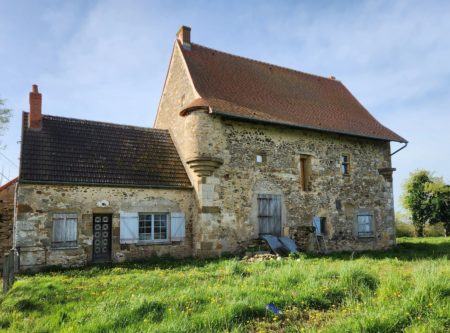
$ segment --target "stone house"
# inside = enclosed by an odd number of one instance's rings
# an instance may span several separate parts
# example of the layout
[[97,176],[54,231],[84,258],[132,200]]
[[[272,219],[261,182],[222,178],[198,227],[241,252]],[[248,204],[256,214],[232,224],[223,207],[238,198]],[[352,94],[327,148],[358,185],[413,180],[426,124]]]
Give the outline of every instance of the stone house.
[[16,186],[17,178],[13,179],[0,187],[0,273],[1,275],[3,265],[4,255],[5,253],[9,252],[13,245],[13,232],[14,210],[14,197]]
[[192,43],[189,27],[182,27],[177,35],[153,129],[43,115],[41,111],[41,95],[35,85],[30,95],[30,113],[24,113],[20,173],[16,198],[16,220],[15,247],[19,250],[21,268],[36,268],[48,265],[81,265],[88,262],[119,261],[156,256],[214,256],[242,250],[252,240],[265,233],[290,236],[296,239],[300,248],[314,250],[311,226],[328,250],[385,249],[395,244],[395,234],[390,141],[408,144],[406,140],[379,123],[338,80],[313,75],[228,54]]

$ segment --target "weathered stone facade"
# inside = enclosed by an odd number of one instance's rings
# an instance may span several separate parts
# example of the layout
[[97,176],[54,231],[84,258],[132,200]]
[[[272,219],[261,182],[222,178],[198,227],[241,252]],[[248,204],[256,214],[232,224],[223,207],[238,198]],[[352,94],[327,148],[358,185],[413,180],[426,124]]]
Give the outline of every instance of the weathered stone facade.
[[[31,182],[20,182],[17,195],[15,245],[19,251],[21,269],[35,269],[51,265],[78,266],[93,261],[95,217],[105,213],[112,218],[111,260],[115,262],[158,256],[219,256],[229,252],[239,252],[260,235],[270,217],[265,216],[263,202],[268,198],[275,198],[273,209],[276,213],[277,233],[296,239],[299,249],[317,251],[320,243],[326,251],[384,249],[395,244],[394,212],[392,186],[392,172],[389,139],[371,139],[363,136],[335,134],[342,131],[305,129],[299,125],[284,126],[270,121],[270,115],[257,121],[252,115],[264,116],[263,112],[250,113],[251,109],[237,105],[236,109],[245,109],[245,117],[221,112],[197,101],[205,101],[197,91],[182,49],[190,51],[189,30],[184,26],[181,43],[175,43],[154,127],[168,130],[183,165],[179,163],[175,152],[163,154],[157,149],[147,152],[150,141],[133,157],[145,155],[153,161],[155,156],[163,155],[160,163],[152,168],[146,167],[141,173],[150,172],[158,167],[159,173],[172,179],[175,159],[185,180],[183,189],[178,185],[165,188],[144,188],[115,186],[121,177],[105,183],[110,186],[76,185],[77,179],[66,182],[74,185],[63,185],[56,180],[51,184],[33,183],[35,172],[30,172]],[[126,218],[121,212],[136,213],[154,213],[185,214],[185,236],[182,241],[123,243],[121,224]],[[60,248],[52,241],[55,231],[53,214],[69,213],[77,217],[76,246]],[[122,178],[126,177],[128,170],[139,179],[140,173],[132,169],[142,162],[137,158],[133,164],[120,169]],[[313,221],[320,224],[320,242],[314,235]],[[118,141],[128,149],[133,147],[126,135]],[[263,77],[273,77],[272,67],[268,66]],[[101,162],[94,161],[93,170],[101,170]],[[120,157],[107,160],[115,165],[122,160]],[[324,78],[317,78],[324,86],[329,87]],[[135,134],[136,143],[141,141],[142,134]],[[215,57],[215,51],[209,50],[208,56]],[[169,139],[160,147],[168,147]],[[54,163],[51,159],[42,165]],[[85,171],[76,170],[83,176]],[[202,63],[195,68],[204,68]],[[224,105],[233,105],[229,100]],[[366,110],[362,119],[367,119]]]
[[[37,269],[44,266],[58,265],[67,266],[78,266],[86,264],[92,260],[93,221],[93,214],[112,214],[112,238],[111,261],[116,262],[159,256],[187,257],[191,255],[192,241],[192,225],[196,215],[195,203],[192,199],[192,191],[187,189],[160,189],[87,186],[45,185],[20,184],[17,197],[16,246],[20,254],[20,263],[21,269]],[[181,212],[185,214],[186,220],[186,236],[184,241],[155,244],[142,243],[132,244],[121,244],[119,239],[120,231],[120,211],[134,212],[159,213],[163,212],[174,213]],[[77,246],[72,248],[53,248],[52,243],[52,217],[53,213],[76,213],[78,217],[77,234]],[[98,203],[107,201],[106,207],[99,207]]]
[[[324,240],[328,250],[358,250],[387,248],[395,243],[393,197],[391,179],[380,174],[379,169],[391,167],[389,141],[365,139],[344,135],[268,125],[256,124],[224,118],[210,114],[204,110],[194,110],[184,117],[178,116],[185,100],[198,98],[180,55],[179,46],[175,45],[174,51],[155,127],[169,129],[195,189],[199,210],[198,219],[194,227],[194,254],[207,256],[236,251],[245,246],[248,240],[258,237],[257,194],[276,194],[282,196],[282,231],[286,235],[298,234],[298,227],[311,226],[313,216],[326,217],[326,233]],[[362,212],[373,216],[374,231],[372,237],[358,237],[356,226],[356,215]],[[213,161],[220,160],[215,171],[209,176],[202,176],[185,162],[196,158]],[[304,192],[300,186],[300,161],[301,157],[308,157],[309,170],[308,189]],[[340,160],[342,153],[350,157],[350,175],[342,175]],[[306,244],[299,244],[303,249],[315,250],[315,243],[310,238]],[[266,156],[264,163],[256,163],[256,155],[262,153]]]
[[13,244],[13,232],[14,210],[14,195],[16,187],[16,179],[2,186],[0,190],[0,268],[3,264],[4,254],[12,248]]

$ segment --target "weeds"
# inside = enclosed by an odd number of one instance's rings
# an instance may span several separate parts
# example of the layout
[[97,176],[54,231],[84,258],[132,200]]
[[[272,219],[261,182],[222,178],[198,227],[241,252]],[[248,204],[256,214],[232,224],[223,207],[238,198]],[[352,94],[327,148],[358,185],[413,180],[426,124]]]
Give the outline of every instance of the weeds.
[[[250,263],[236,259],[204,260],[193,259],[178,261],[172,259],[115,265],[93,266],[79,269],[63,270],[54,268],[44,273],[20,277],[10,292],[0,298],[0,331],[17,332],[253,332],[261,331],[268,332],[400,332],[448,332],[450,327],[450,268],[448,261],[450,241],[445,239],[403,240],[398,247],[390,251],[358,253],[349,261],[350,255],[345,253],[326,256],[302,255],[282,260]],[[264,308],[270,302],[283,310],[283,315],[275,315]]]

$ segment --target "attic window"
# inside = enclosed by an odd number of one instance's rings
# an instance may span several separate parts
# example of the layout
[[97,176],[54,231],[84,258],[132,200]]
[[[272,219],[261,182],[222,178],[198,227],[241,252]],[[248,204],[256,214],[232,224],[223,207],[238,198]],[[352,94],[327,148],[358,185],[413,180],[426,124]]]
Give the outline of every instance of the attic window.
[[256,155],[256,163],[259,164],[265,163],[267,159],[266,153],[262,152],[258,152]]
[[342,154],[340,160],[341,167],[341,171],[342,175],[349,175],[350,173],[350,159],[349,155],[345,154]]

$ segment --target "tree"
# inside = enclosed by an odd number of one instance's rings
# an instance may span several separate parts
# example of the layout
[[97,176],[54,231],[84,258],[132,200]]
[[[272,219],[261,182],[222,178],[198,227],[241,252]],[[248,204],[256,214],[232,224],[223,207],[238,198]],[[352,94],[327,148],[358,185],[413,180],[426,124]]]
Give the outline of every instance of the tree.
[[435,224],[441,222],[443,223],[445,230],[445,235],[450,237],[450,186],[445,184],[442,179],[437,179],[435,182],[426,184],[425,190],[428,194],[429,198],[429,205],[431,206],[431,210],[429,220],[429,224]]
[[5,129],[10,120],[11,114],[11,109],[6,108],[4,105],[5,105],[4,100],[0,99],[0,132]]
[[423,170],[418,170],[418,171],[411,173],[409,179],[405,182],[404,187],[405,192],[402,198],[403,206],[410,211],[413,224],[415,228],[416,234],[419,238],[424,236],[424,228],[427,221],[430,220],[432,207],[429,203],[429,195],[426,189],[427,184],[432,183],[432,177],[429,171]]

